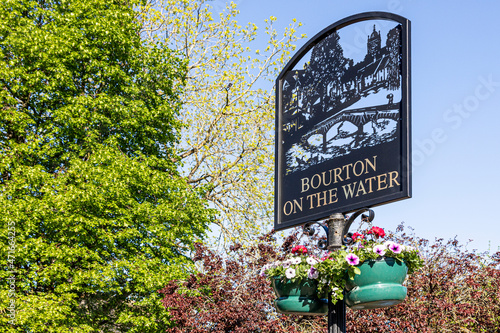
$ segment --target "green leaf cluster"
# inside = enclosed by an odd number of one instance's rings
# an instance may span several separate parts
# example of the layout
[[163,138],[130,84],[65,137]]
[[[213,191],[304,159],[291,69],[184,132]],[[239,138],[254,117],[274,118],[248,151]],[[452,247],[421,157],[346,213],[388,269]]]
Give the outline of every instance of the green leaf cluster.
[[[203,237],[209,224],[213,221],[213,211],[207,208],[204,188],[193,189],[179,174],[178,157],[175,150],[182,124],[178,120],[187,65],[162,43],[142,40],[134,9],[139,3],[134,1],[66,0],[5,0],[0,3],[0,326],[0,332],[162,332],[169,322],[156,291],[171,280],[183,277],[192,267],[188,255],[194,241]],[[10,322],[7,309],[12,299],[10,276],[15,276],[15,323]]]

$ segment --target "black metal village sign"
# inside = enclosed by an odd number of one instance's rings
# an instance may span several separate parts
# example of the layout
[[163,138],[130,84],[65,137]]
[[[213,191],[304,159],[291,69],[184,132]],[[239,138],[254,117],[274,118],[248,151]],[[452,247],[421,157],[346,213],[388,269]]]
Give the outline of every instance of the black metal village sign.
[[348,17],[324,29],[302,47],[285,67],[276,80],[276,163],[275,186],[275,230],[282,229],[325,218],[334,213],[346,213],[365,207],[371,207],[411,197],[410,146],[410,27],[408,20],[398,15],[382,12],[369,12]]

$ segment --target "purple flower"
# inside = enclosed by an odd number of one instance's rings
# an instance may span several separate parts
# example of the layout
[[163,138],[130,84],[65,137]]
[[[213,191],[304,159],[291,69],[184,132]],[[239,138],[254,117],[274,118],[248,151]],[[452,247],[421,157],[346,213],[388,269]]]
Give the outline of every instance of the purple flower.
[[390,245],[389,248],[392,252],[396,254],[401,253],[402,249],[402,246],[398,244],[394,243]]
[[352,253],[351,253],[346,256],[347,263],[354,266],[359,264],[359,257]]
[[319,272],[313,267],[311,267],[308,273],[308,278],[311,279],[317,279],[319,275]]
[[373,252],[379,255],[380,256],[384,256],[385,254],[385,246],[381,245],[378,245],[373,248]]

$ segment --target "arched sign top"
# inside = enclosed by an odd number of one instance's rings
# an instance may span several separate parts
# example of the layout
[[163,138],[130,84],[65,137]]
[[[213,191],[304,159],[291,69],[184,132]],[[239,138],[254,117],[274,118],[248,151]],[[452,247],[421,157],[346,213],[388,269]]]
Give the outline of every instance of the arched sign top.
[[401,24],[403,28],[403,33],[408,40],[410,32],[410,21],[407,19],[399,15],[391,13],[378,11],[373,12],[366,12],[350,16],[340,20],[330,25],[322,30],[314,36],[305,44],[300,48],[285,66],[278,76],[277,80],[279,80],[283,77],[285,73],[294,68],[301,58],[309,52],[315,45],[333,32],[355,23],[371,20],[389,20],[397,22]]
[[368,12],[347,17],[323,29],[298,50],[279,75],[276,82],[276,145],[275,188],[275,229],[278,230],[325,218],[335,213],[346,213],[365,207],[371,207],[411,197],[410,141],[410,21],[398,15],[384,12]]

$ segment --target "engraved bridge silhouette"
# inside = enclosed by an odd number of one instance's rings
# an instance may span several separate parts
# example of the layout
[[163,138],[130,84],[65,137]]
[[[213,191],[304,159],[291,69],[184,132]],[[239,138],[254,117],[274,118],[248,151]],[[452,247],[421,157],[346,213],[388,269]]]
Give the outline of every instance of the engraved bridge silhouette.
[[367,123],[382,119],[390,119],[396,121],[400,120],[400,103],[390,103],[388,104],[345,110],[341,111],[318,123],[309,131],[302,136],[300,141],[302,145],[309,145],[308,139],[314,135],[321,134],[323,137],[323,151],[326,151],[327,147],[327,134],[332,127],[339,123],[348,121],[358,127],[358,131],[344,137],[363,135],[363,128]]

